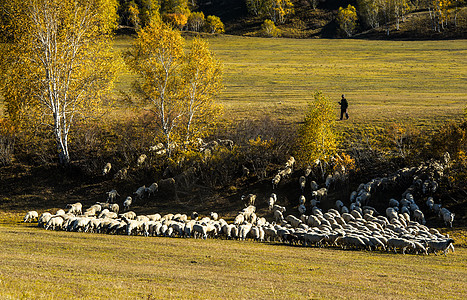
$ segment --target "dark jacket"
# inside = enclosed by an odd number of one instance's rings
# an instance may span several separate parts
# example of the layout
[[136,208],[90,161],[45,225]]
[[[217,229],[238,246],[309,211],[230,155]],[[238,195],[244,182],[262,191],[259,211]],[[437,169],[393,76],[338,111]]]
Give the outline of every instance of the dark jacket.
[[347,101],[345,98],[341,98],[343,99],[338,103],[341,105],[341,110],[347,110],[348,106],[348,102]]

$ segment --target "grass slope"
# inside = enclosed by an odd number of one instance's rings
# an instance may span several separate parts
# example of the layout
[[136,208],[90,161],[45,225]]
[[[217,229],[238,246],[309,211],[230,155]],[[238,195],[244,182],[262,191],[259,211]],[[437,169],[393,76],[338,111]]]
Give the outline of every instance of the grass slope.
[[[467,104],[467,50],[464,40],[434,41],[383,41],[310,39],[306,40],[292,39],[276,39],[254,38],[222,35],[208,37],[211,49],[224,64],[224,79],[225,89],[219,97],[220,102],[224,105],[227,115],[235,119],[247,117],[259,117],[267,114],[277,118],[292,122],[301,121],[307,103],[315,91],[320,90],[332,99],[336,99],[336,116],[340,94],[345,93],[350,103],[351,123],[381,124],[392,122],[411,122],[422,125],[430,125],[436,122],[460,116]],[[124,72],[117,83],[115,91],[128,90],[134,77],[129,72]],[[115,45],[116,49],[123,50],[129,46],[131,39],[127,36],[118,36]]]
[[253,299],[353,298],[364,299],[437,299],[441,298],[464,299],[467,294],[467,248],[458,248],[455,253],[447,256],[432,256],[398,255],[384,253],[296,247],[265,243],[210,240],[151,238],[46,231],[29,225],[5,222],[6,215],[1,213],[0,238],[0,299],[62,299],[64,294],[70,299],[159,299],[163,298],[226,299]]

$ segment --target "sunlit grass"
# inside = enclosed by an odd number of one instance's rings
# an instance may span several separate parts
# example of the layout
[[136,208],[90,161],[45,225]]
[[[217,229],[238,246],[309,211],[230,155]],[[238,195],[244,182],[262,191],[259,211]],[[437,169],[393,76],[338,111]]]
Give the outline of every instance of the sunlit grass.
[[[350,103],[351,123],[383,123],[401,121],[425,125],[429,125],[452,118],[459,117],[467,104],[467,50],[464,40],[442,41],[370,41],[366,40],[280,39],[251,38],[223,35],[209,38],[211,48],[223,63],[225,75],[224,79],[225,89],[219,98],[230,117],[239,119],[245,117],[257,117],[268,114],[276,118],[292,122],[301,120],[308,101],[312,99],[313,93],[319,90],[332,99],[336,99],[336,116],[338,108],[337,103],[341,94],[345,93]],[[116,89],[127,90],[134,77],[126,71],[120,79]],[[130,43],[130,37],[117,37],[116,48],[123,51]]]

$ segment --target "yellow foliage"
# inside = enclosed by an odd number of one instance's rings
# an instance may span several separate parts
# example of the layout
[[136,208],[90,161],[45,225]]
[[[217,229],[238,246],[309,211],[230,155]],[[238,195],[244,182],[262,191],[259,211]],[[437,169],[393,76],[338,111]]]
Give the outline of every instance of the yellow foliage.
[[356,25],[356,21],[358,20],[356,10],[356,8],[350,4],[345,8],[340,7],[338,13],[337,20],[340,27],[346,34],[349,37],[354,33]]
[[213,33],[213,34],[216,33],[220,34],[225,32],[224,25],[219,17],[211,15],[206,18],[206,25],[208,29],[208,32]]
[[273,21],[269,20],[265,20],[263,24],[262,25],[262,29],[265,35],[269,37],[277,37],[281,35],[281,31],[276,27]]

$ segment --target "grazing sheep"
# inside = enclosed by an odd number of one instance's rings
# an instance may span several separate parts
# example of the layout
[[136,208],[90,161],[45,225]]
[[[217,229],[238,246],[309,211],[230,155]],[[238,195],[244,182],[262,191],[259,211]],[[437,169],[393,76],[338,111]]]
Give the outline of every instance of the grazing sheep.
[[112,167],[111,163],[109,161],[108,164],[107,162],[105,166],[104,166],[102,175],[104,176],[110,173],[110,171]]
[[137,160],[137,165],[138,167],[142,166],[147,158],[147,155],[145,154],[143,154],[139,156]]
[[38,222],[39,217],[37,211],[31,211],[27,212],[23,220],[23,222],[31,222],[35,220],[37,220]]
[[123,203],[124,211],[130,210],[129,209],[132,203],[132,197],[128,196]]
[[272,185],[273,189],[277,188],[278,184],[279,184],[281,179],[281,175],[279,174],[277,174],[277,176],[276,174],[272,180]]
[[119,205],[115,203],[113,205],[112,203],[109,209],[111,213],[112,212],[116,214],[118,214],[119,210]]
[[52,214],[48,212],[42,213],[38,220],[38,227],[45,227],[45,226],[48,222],[52,216]]
[[146,186],[144,185],[140,187],[133,193],[135,195],[135,199],[139,199],[140,200],[144,198],[146,190]]
[[286,168],[282,170],[277,174],[279,175],[283,178],[288,178],[292,173],[292,168],[290,167],[286,167]]
[[66,208],[69,209],[68,214],[82,215],[82,204],[79,202],[76,203],[72,204],[68,204],[67,203]]
[[306,183],[306,177],[304,176],[300,176],[299,181],[299,185],[302,192],[303,193],[305,189]]
[[325,186],[328,190],[330,188],[333,183],[334,179],[332,175],[330,173],[326,178],[325,182]]
[[203,239],[207,239],[207,226],[206,226],[199,224],[194,224],[192,228],[196,239],[200,234],[202,238]]
[[343,202],[341,200],[337,200],[335,203],[335,205],[338,211],[342,211],[341,210],[344,206]]
[[61,214],[57,216],[55,216],[51,217],[45,226],[45,230],[49,230],[51,228],[52,230],[61,229],[63,228],[64,220],[64,219]]
[[115,189],[111,190],[112,191],[106,193],[107,195],[107,203],[114,203],[118,195],[119,196],[120,196],[116,190]]
[[408,248],[415,250],[416,248],[413,242],[405,239],[399,238],[390,238],[389,240],[388,238],[387,244],[388,250],[393,249],[394,249],[394,252],[397,253],[397,249],[402,249],[402,254],[405,254],[405,252],[407,249]]
[[284,219],[282,212],[279,210],[274,210],[274,212],[273,213],[275,222],[279,223],[283,221]]
[[392,207],[399,207],[399,201],[398,201],[395,199],[391,198],[389,201],[389,206]]
[[243,203],[244,201],[245,207],[251,206],[254,206],[256,198],[256,195],[252,194],[248,194],[247,196],[243,195],[242,195],[241,199]]
[[448,250],[451,246],[454,251],[454,247],[451,245],[455,242],[454,241],[453,239],[446,239],[448,240],[440,241],[436,241],[432,240],[427,242],[429,250],[437,255],[437,251],[443,251],[443,255],[444,253],[445,257]]

